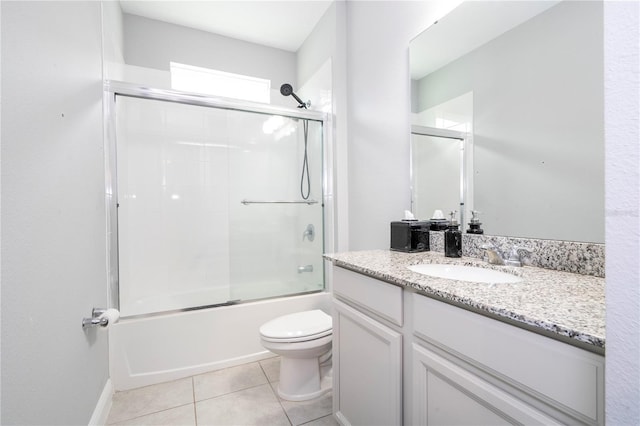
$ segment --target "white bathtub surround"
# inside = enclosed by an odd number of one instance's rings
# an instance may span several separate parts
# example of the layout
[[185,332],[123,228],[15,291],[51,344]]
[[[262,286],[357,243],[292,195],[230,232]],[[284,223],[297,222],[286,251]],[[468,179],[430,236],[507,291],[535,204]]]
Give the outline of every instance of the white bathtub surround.
[[330,313],[330,296],[327,292],[315,294],[273,299],[256,302],[133,319],[122,319],[109,330],[110,354],[110,374],[115,390],[124,390],[172,380],[267,358],[274,355],[261,347],[259,329],[262,324],[278,316],[307,310],[320,309]]

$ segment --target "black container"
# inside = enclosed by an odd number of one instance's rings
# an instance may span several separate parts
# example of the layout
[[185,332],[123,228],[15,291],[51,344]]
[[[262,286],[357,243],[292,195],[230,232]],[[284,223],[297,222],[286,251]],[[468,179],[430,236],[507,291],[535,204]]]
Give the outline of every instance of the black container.
[[482,234],[485,232],[484,231],[481,227],[482,223],[478,222],[470,222],[469,224],[469,228],[466,232],[470,234]]
[[391,237],[390,248],[395,251],[410,252],[421,252],[430,250],[429,241],[429,222],[425,221],[398,221],[396,222],[391,222]]
[[445,257],[460,258],[462,254],[462,234],[458,228],[458,226],[454,221],[448,228],[444,233],[445,251]]
[[449,221],[445,219],[431,219],[430,222],[430,230],[435,231],[444,231],[448,228],[449,224]]

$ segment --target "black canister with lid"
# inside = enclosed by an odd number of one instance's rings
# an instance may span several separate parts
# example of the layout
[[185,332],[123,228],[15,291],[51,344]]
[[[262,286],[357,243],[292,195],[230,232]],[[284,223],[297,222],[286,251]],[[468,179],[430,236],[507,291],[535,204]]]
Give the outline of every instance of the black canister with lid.
[[444,235],[445,257],[460,258],[462,254],[462,234],[459,229],[457,220],[455,218],[456,211],[451,211],[451,221],[449,225],[447,230],[445,230]]

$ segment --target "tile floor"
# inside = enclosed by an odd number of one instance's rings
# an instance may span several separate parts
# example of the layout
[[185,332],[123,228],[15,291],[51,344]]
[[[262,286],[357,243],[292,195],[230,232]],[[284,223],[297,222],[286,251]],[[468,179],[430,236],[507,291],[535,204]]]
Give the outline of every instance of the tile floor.
[[338,424],[332,416],[332,396],[331,392],[310,401],[293,402],[280,399],[275,392],[278,383],[280,359],[276,357],[261,361],[242,365],[169,382],[116,393],[113,399],[113,404],[107,421],[108,425],[169,425],[173,426],[218,425],[232,425],[236,426],[255,425],[284,425],[332,426]]

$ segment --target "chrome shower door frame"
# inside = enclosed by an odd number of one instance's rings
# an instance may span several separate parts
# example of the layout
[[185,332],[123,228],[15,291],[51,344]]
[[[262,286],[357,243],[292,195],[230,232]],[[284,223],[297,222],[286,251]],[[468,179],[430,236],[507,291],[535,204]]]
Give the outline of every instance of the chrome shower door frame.
[[333,163],[334,155],[331,132],[331,118],[329,114],[321,112],[272,106],[245,101],[240,101],[178,91],[154,88],[118,81],[106,80],[104,84],[103,108],[104,112],[105,196],[107,244],[108,296],[109,307],[120,309],[119,297],[118,222],[117,210],[118,204],[116,134],[116,96],[122,96],[177,103],[196,106],[256,113],[277,115],[298,119],[308,119],[321,122],[322,128],[322,143],[323,169],[322,188],[324,247],[325,252],[332,252],[335,241],[334,222],[335,224]]

